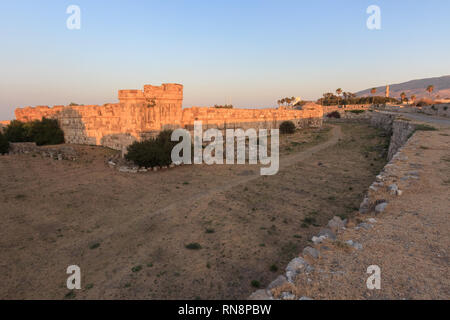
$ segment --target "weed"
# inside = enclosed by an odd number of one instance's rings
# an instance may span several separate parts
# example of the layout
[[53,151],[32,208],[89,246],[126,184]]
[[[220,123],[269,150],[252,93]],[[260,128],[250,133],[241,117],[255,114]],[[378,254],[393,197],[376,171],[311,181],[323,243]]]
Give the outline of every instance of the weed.
[[138,272],[142,270],[142,265],[139,265],[134,267],[130,270],[133,272],[134,273]]
[[74,299],[76,295],[74,291],[72,291],[68,292],[65,296],[65,299]]
[[418,124],[417,126],[416,124],[415,131],[436,131],[438,130],[434,127],[429,125],[423,124]]
[[198,250],[202,248],[200,244],[198,243],[190,243],[185,246],[187,249],[194,250]]
[[92,244],[88,247],[92,250],[97,248],[100,247],[100,243],[94,243]]

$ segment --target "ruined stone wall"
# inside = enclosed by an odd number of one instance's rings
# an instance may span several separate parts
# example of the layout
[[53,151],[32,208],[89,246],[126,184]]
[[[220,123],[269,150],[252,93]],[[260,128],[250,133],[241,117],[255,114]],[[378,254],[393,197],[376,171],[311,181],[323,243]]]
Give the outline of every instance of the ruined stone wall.
[[395,105],[391,106],[388,106],[383,110],[390,111],[406,113],[424,113],[428,115],[443,117],[450,117],[450,104],[433,104],[435,105],[419,107],[415,106],[405,106],[401,105],[399,106]]
[[258,109],[231,109],[194,107],[183,110],[181,123],[183,128],[190,129],[196,121],[202,121],[204,128],[214,128],[225,129],[230,128],[234,129],[239,128],[246,129],[250,128],[259,129],[269,129],[278,128],[283,121],[292,121],[298,128],[309,127],[319,127],[322,125],[323,111],[321,106],[317,105],[310,105],[302,110]]
[[395,154],[399,151],[402,146],[406,144],[415,131],[418,124],[410,121],[404,120],[395,115],[377,112],[375,112],[371,119],[371,125],[382,129],[391,134],[391,137],[388,154],[388,161],[391,161]]
[[422,107],[422,111],[426,114],[435,116],[446,117],[450,117],[450,104],[436,104],[432,106],[426,106]]
[[334,111],[338,111],[340,112],[354,110],[367,110],[372,106],[370,105],[355,105],[339,106],[333,105],[335,106],[323,106],[323,110],[324,114],[325,115]]
[[321,106],[314,104],[305,105],[302,110],[264,109],[245,109],[191,108],[182,109],[183,93],[183,86],[178,84],[164,84],[160,86],[145,85],[143,90],[119,90],[119,103],[114,104],[77,106],[57,106],[50,108],[46,106],[20,108],[15,110],[16,119],[25,122],[40,120],[44,117],[57,119],[65,135],[66,143],[101,145],[123,151],[134,141],[147,138],[155,135],[160,131],[166,129],[185,128],[189,130],[193,127],[195,121],[202,121],[206,127],[227,128],[246,128],[265,129],[278,128],[282,121],[290,120],[294,122],[297,127],[318,127],[322,126],[323,110]]
[[84,106],[56,106],[52,108],[46,107],[15,109],[16,119],[25,122],[42,119],[44,117],[57,119],[65,135],[66,143],[81,144],[101,145],[121,150],[122,146],[130,144],[138,138],[141,131],[144,126],[142,114],[145,107],[141,104],[128,104],[121,103],[117,104],[109,104],[101,106],[96,105]]

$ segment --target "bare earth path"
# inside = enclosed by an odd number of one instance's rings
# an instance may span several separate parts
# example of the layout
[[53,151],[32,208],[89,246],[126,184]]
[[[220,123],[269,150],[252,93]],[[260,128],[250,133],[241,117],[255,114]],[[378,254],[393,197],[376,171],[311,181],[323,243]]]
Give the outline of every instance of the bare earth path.
[[[173,210],[179,210],[188,207],[194,207],[198,210],[202,208],[202,204],[207,204],[210,199],[214,198],[217,194],[225,192],[238,186],[261,178],[259,166],[251,166],[246,172],[244,177],[237,176],[228,181],[226,185],[208,189],[190,198],[188,201],[184,200],[175,202],[170,205],[153,213],[156,215],[164,213]],[[280,170],[284,169],[295,164],[295,163],[303,161],[315,153],[325,149],[337,143],[342,136],[341,128],[338,126],[333,126],[331,132],[331,138],[323,143],[314,146],[304,151],[280,158]]]

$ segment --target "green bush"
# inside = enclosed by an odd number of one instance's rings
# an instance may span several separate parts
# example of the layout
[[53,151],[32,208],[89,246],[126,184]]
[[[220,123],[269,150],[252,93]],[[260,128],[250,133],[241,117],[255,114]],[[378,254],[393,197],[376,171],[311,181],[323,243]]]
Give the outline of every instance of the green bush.
[[171,142],[171,138],[172,130],[166,130],[159,133],[159,135],[155,138],[139,142],[135,142],[128,147],[128,152],[125,157],[128,160],[133,161],[136,165],[147,168],[151,167],[160,166],[169,166],[172,162],[171,157],[171,153],[173,148],[178,142]]
[[10,142],[30,142],[29,132],[30,130],[30,125],[28,125],[22,122],[17,120],[13,120],[6,128],[4,132],[7,140]]
[[282,122],[279,129],[281,134],[291,134],[295,133],[296,128],[294,123],[291,121],[285,121],[283,122]]
[[43,118],[42,121],[35,121],[31,123],[30,134],[30,140],[34,142],[38,145],[53,145],[60,144],[64,143],[64,133],[59,126],[58,121],[54,119],[49,119]]
[[0,132],[0,154],[5,154],[9,152],[9,143],[6,137],[3,133]]
[[20,121],[14,120],[6,127],[5,134],[6,137],[9,142],[34,142],[38,145],[52,145],[64,143],[64,134],[59,125],[57,120],[44,118],[40,121],[36,120],[32,122],[24,123]]

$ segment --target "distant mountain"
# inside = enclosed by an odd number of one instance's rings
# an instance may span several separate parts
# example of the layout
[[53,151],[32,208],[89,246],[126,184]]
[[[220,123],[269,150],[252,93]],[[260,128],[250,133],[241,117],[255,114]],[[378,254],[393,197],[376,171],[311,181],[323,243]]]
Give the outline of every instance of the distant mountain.
[[[450,76],[441,76],[443,77],[438,77],[415,80],[397,84],[390,84],[390,97],[396,98],[400,98],[400,94],[404,91],[409,99],[412,95],[416,95],[417,99],[425,97],[429,97],[428,91],[426,93],[426,88],[430,85],[434,85],[434,90],[431,96],[436,99],[441,99],[450,98]],[[377,87],[377,95],[384,95],[385,93],[386,85]],[[369,96],[371,88],[356,93],[357,96]]]

